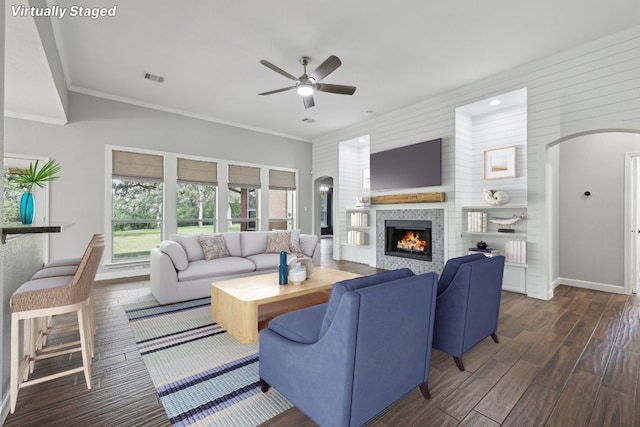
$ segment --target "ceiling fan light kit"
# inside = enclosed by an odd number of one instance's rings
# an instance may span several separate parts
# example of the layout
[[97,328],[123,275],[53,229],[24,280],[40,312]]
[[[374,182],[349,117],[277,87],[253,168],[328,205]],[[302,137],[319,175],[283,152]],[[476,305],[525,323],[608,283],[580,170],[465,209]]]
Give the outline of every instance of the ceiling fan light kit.
[[332,55],[316,68],[312,73],[308,75],[306,68],[310,61],[309,57],[304,56],[300,58],[300,62],[304,69],[303,74],[297,78],[266,60],[261,60],[260,63],[287,78],[295,82],[294,86],[283,88],[261,93],[258,95],[269,95],[295,89],[298,94],[303,97],[303,103],[306,108],[312,108],[315,104],[313,94],[316,90],[323,92],[346,95],[353,95],[357,87],[352,86],[320,83],[318,82],[338,68],[342,63],[338,57]]
[[297,87],[297,93],[302,96],[306,96],[313,95],[314,91],[313,86],[310,84],[299,84]]

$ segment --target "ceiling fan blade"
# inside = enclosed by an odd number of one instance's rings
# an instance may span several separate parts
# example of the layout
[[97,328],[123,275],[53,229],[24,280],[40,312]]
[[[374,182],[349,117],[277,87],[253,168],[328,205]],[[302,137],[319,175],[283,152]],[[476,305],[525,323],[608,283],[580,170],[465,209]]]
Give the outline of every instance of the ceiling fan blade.
[[331,73],[336,69],[342,64],[339,58],[333,55],[328,58],[313,71],[309,76],[309,77],[314,79],[317,83],[319,81]]
[[307,109],[315,106],[314,99],[312,95],[308,95],[310,96],[303,96],[303,102],[306,110]]
[[292,75],[266,60],[261,60],[260,63],[265,66],[282,75],[292,80],[297,80],[297,78]]
[[324,92],[332,93],[336,94],[351,95],[356,91],[356,87],[352,86],[341,85],[331,84],[316,84],[315,88],[319,91]]
[[259,95],[268,95],[282,92],[297,88],[295,87],[297,86],[290,86],[292,87],[288,87],[270,91],[267,92],[259,93]]

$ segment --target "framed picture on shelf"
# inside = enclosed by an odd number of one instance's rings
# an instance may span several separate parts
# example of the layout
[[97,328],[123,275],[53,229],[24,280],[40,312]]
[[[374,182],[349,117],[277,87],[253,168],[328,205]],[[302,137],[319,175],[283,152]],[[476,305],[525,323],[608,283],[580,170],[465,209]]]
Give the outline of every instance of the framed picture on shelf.
[[511,146],[509,147],[505,147],[487,150],[484,151],[484,180],[511,178],[515,178],[517,175],[516,167],[517,163],[517,146]]

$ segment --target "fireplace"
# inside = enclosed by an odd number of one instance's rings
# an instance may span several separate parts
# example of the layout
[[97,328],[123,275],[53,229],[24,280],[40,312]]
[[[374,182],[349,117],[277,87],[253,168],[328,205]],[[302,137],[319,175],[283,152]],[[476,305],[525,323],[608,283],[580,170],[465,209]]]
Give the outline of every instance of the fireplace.
[[385,255],[428,261],[432,261],[432,223],[428,220],[385,220]]

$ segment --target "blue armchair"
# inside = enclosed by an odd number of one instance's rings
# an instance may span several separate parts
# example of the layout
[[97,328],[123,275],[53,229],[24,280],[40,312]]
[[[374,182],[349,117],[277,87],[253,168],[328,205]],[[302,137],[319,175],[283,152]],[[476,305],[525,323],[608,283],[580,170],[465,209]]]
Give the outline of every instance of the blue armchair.
[[260,331],[260,376],[263,392],[267,392],[271,385],[320,426],[360,426],[377,415],[418,386],[425,398],[430,398],[428,387],[437,278],[435,273],[415,275],[408,269],[401,269],[335,283],[327,303],[288,313],[273,319],[268,328]]
[[481,254],[473,254],[448,260],[439,280],[436,303],[436,311],[434,323],[433,348],[452,355],[459,370],[465,370],[461,355],[490,335],[495,342],[499,343],[497,333],[505,257],[501,256],[488,258]]

